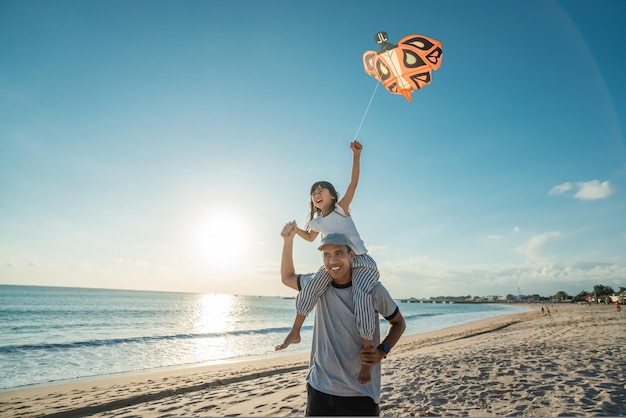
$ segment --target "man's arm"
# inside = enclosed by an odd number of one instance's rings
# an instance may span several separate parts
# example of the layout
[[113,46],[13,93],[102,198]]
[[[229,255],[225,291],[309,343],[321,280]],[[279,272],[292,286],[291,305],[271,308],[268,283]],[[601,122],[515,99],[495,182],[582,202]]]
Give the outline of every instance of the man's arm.
[[282,283],[291,288],[298,291],[297,277],[293,260],[293,242],[297,227],[293,221],[285,225],[281,233],[284,240],[281,261],[281,277]]
[[398,310],[396,315],[388,321],[390,325],[387,334],[382,343],[388,344],[390,348],[393,348],[397,343],[404,332],[406,327],[405,321],[400,311]]
[[[386,336],[382,342],[392,348],[396,345],[403,333],[406,327],[405,321],[400,311],[398,310],[393,318],[389,319],[388,321],[390,325]],[[383,351],[379,350],[375,347],[368,347],[361,350],[360,358],[363,363],[370,365],[374,365],[380,362],[386,355]]]

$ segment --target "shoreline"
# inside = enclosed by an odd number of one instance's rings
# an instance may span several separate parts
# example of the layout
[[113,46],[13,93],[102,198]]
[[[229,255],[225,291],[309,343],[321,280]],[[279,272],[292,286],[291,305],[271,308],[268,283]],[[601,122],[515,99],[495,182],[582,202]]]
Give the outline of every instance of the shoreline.
[[[540,305],[531,305],[532,311],[502,315],[439,330],[403,336],[383,365],[383,383],[380,415],[391,416],[423,415],[478,416],[509,415],[626,415],[626,360],[623,346],[626,341],[626,316],[607,305],[590,306],[555,304],[551,316],[541,314]],[[278,355],[267,358],[200,366],[176,367],[66,382],[23,387],[0,392],[0,415],[17,417],[46,416],[68,417],[83,416],[145,417],[251,415],[292,416],[303,415],[306,401],[305,378],[308,366],[309,352]]]
[[[217,367],[224,364],[263,361],[277,357],[282,357],[286,355],[304,355],[308,358],[310,351],[310,347],[303,347],[289,350],[249,356],[234,357],[226,359],[206,361],[164,366],[153,368],[149,368],[138,370],[123,371],[105,374],[86,376],[35,383],[6,388],[0,388],[0,395],[3,393],[21,390],[34,389],[42,387],[62,385],[76,383],[86,383],[94,381],[123,378],[126,376],[167,373],[169,371],[177,371],[192,368]],[[402,337],[404,339],[416,334],[428,333],[448,329],[470,323],[497,317],[509,315],[509,313],[499,313],[495,316],[454,325],[449,325],[439,329],[415,332],[412,334],[406,334]],[[498,304],[504,306],[512,306],[524,308],[531,311],[535,305],[527,304],[510,304]],[[381,327],[381,333],[385,329]]]

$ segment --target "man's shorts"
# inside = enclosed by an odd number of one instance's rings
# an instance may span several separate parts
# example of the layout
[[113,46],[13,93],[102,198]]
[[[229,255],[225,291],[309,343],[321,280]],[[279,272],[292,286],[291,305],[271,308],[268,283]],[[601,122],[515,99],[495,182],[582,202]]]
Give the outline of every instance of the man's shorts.
[[343,397],[326,394],[315,389],[311,385],[307,383],[307,397],[306,416],[379,416],[379,405],[375,403],[372,398],[365,396]]

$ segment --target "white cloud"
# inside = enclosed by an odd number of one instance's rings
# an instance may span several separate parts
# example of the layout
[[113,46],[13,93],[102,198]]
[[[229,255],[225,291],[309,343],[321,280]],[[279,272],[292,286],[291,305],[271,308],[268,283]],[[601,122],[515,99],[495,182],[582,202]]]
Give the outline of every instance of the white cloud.
[[612,194],[612,189],[608,181],[601,182],[597,180],[593,180],[588,182],[580,182],[576,184],[579,188],[578,192],[575,194],[575,198],[586,200],[593,200],[606,198]]
[[572,184],[568,182],[567,182],[560,185],[555,186],[550,190],[549,195],[555,195],[562,194],[572,189]]
[[519,228],[521,227],[515,226],[513,229],[514,232],[516,233],[520,232],[521,229]]
[[452,269],[443,262],[430,256],[418,256],[402,260],[390,261],[383,263],[388,271],[395,273],[410,273],[422,277],[437,277],[435,278],[451,277],[452,273]]
[[490,239],[499,240],[497,239],[501,239],[504,237],[501,235],[488,235],[487,238]]
[[574,194],[574,198],[582,200],[591,200],[604,199],[611,195],[613,191],[609,181],[590,180],[592,181],[572,183],[568,182],[555,186],[550,190],[549,195],[560,195],[570,191],[576,190]]
[[[543,296],[550,296],[562,290],[573,296],[584,290],[588,291],[598,284],[608,285],[616,289],[623,285],[626,274],[626,266],[622,260],[598,261],[567,261],[554,258],[521,263],[503,264],[479,264],[459,265],[446,262],[427,256],[382,263],[379,265],[383,282],[393,296],[399,298],[409,297],[454,296],[471,295],[475,296],[517,294],[519,290],[523,294],[539,294]],[[551,239],[549,232],[529,241],[530,248],[537,249]]]
[[558,232],[548,232],[532,237],[516,250],[520,253],[523,254],[530,260],[542,260],[546,259],[550,257],[545,248],[550,241],[560,237],[561,234]]
[[373,246],[368,246],[368,252],[372,254],[378,254],[383,253],[386,249],[387,248],[386,246],[382,246],[372,245]]

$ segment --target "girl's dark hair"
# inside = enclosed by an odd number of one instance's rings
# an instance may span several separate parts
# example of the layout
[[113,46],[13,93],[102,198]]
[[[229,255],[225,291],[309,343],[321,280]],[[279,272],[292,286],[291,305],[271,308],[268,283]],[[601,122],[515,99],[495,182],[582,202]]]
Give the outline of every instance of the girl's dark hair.
[[[335,210],[335,206],[339,199],[339,195],[334,187],[330,182],[326,181],[316,181],[311,187],[309,195],[310,196],[313,194],[314,190],[320,187],[329,190],[330,194],[334,199],[332,205],[331,210]],[[316,208],[311,199],[309,199],[310,211],[307,217],[305,228],[305,230],[310,231],[310,221],[316,217],[323,215],[320,209]]]

